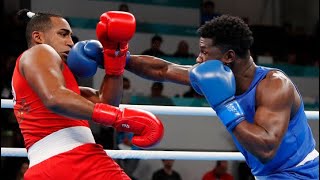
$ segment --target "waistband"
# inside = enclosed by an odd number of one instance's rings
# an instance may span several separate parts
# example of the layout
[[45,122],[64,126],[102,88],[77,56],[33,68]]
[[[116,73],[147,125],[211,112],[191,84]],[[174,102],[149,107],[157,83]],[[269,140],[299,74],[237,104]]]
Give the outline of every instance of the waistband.
[[[313,160],[317,158],[319,155],[318,151],[315,149],[313,149],[302,161],[298,163],[295,167],[301,166],[307,163],[308,162]],[[267,180],[268,178],[268,176],[255,176],[255,179],[258,180]]]
[[75,148],[81,145],[89,143],[95,143],[95,141],[90,128],[83,126],[76,126],[62,129],[51,134],[38,141],[29,148],[28,151],[29,167],[31,167],[49,158],[62,153],[66,152]]

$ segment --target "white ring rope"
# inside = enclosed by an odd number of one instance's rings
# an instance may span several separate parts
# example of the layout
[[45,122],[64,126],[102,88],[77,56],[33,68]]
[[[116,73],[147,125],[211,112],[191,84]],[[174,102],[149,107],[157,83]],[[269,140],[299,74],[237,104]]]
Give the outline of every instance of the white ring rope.
[[[216,116],[216,114],[212,108],[208,107],[196,107],[176,106],[166,106],[146,105],[132,105],[122,104],[121,103],[120,108],[130,107],[128,108],[137,108],[149,111],[157,115],[174,115],[179,116],[177,115],[184,116]],[[308,119],[311,120],[319,120],[319,111],[305,111]],[[13,108],[13,100],[5,99],[1,99],[1,108]]]
[[[116,159],[164,159],[187,160],[238,160],[243,161],[244,159],[243,155],[239,152],[201,152],[179,151],[160,151],[138,150],[105,150],[110,157]],[[216,116],[216,113],[209,107],[195,107],[173,106],[161,106],[139,105],[133,105],[121,104],[120,108],[130,107],[131,108],[138,108],[149,111],[155,114],[160,115],[170,115],[193,116]],[[9,148],[1,147],[1,157],[27,157],[27,152],[25,148]],[[309,120],[319,120],[319,111],[306,111],[306,114]],[[13,100],[5,99],[1,99],[1,108],[13,108]]]
[[[150,159],[163,159],[186,160],[232,160],[245,161],[244,156],[239,152],[202,152],[180,151],[160,151],[138,150],[105,150],[110,157],[114,159],[145,159],[143,160]],[[25,148],[9,148],[1,147],[1,157],[27,157],[27,152]]]

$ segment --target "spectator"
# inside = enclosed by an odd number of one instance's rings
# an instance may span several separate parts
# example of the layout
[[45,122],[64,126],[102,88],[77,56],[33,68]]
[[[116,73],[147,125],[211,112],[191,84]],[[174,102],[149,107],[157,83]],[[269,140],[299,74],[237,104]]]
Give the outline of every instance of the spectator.
[[168,97],[163,95],[163,83],[159,82],[154,82],[151,87],[150,103],[152,104],[159,105],[166,105],[171,106],[169,105],[174,105],[174,104],[171,99],[171,98]]
[[166,55],[161,49],[161,45],[163,41],[162,37],[158,35],[156,35],[152,37],[151,42],[151,47],[148,49],[142,52],[141,54],[144,55],[156,56],[157,57],[166,56]]
[[121,4],[120,4],[118,9],[119,11],[130,12],[129,7],[127,4],[123,3]]
[[232,175],[227,172],[228,168],[228,162],[226,161],[217,161],[217,163],[214,169],[204,174],[204,177],[203,175],[202,180],[232,180],[234,179]]
[[173,169],[173,165],[175,160],[162,160],[163,166],[164,167],[160,169],[153,173],[152,178],[152,180],[181,180],[181,177],[179,173],[174,170]]
[[241,180],[253,180],[255,179],[251,172],[251,171],[246,162],[241,162],[240,164],[239,162],[238,171],[238,179]]
[[201,94],[196,93],[196,91],[190,86],[189,90],[184,93],[183,96],[185,98],[201,98],[204,96],[199,95]]
[[208,0],[206,1],[202,4],[201,13],[201,25],[205,24],[206,21],[210,21],[212,19],[221,15],[221,14],[215,12],[215,3],[212,1]]
[[173,55],[173,57],[184,58],[194,58],[195,56],[195,55],[189,52],[189,47],[188,43],[184,40],[183,40],[179,42],[177,48],[177,49]]

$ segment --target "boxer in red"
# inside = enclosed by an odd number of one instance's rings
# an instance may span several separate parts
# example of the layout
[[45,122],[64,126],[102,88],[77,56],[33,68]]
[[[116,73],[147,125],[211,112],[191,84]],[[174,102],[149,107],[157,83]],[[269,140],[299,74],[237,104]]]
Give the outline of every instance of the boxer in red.
[[[160,141],[163,135],[163,126],[160,120],[151,113],[146,111],[130,108],[118,109],[122,92],[122,79],[128,46],[128,42],[134,34],[135,28],[135,19],[131,14],[123,12],[104,13],[99,24],[102,30],[98,36],[103,46],[97,41],[84,41],[74,44],[71,38],[72,31],[67,21],[62,16],[46,13],[33,13],[26,10],[21,10],[18,15],[27,21],[26,36],[29,48],[18,57],[12,80],[12,86],[14,98],[14,111],[25,142],[30,162],[30,166],[25,175],[24,179],[66,179],[70,180],[83,179],[115,179],[119,180],[130,179],[116,163],[108,156],[100,145],[96,144],[88,123],[88,119],[106,126],[113,126],[117,131],[134,132],[133,142],[136,146],[147,148],[154,145]],[[99,91],[86,87],[79,87],[68,65],[74,69],[78,68],[76,73],[83,73],[82,76],[89,76],[90,70],[96,68],[96,60],[103,56],[106,74]],[[120,33],[117,29],[123,29]]]

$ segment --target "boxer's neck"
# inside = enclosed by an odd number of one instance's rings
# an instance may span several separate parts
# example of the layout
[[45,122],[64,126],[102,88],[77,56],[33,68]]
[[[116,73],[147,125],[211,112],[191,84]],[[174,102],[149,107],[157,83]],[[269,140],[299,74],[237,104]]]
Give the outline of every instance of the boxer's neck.
[[233,70],[234,76],[235,74],[236,84],[236,95],[239,95],[245,92],[249,87],[254,77],[256,69],[256,66],[251,56],[247,59],[241,59],[238,64],[236,64],[234,69]]

